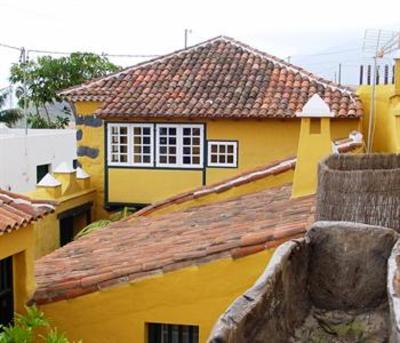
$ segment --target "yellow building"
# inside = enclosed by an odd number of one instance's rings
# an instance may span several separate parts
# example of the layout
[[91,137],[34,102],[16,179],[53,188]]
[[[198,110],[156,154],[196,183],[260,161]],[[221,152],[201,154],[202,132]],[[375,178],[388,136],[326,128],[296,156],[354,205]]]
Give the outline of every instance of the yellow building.
[[[66,332],[70,339],[82,339],[85,343],[118,342],[152,343],[169,342],[205,342],[215,321],[231,302],[254,282],[270,259],[276,246],[289,239],[301,237],[314,219],[314,196],[308,178],[314,178],[318,158],[332,153],[358,151],[363,146],[359,136],[355,134],[344,140],[332,141],[330,134],[331,117],[319,112],[322,103],[317,99],[314,113],[301,113],[301,129],[298,156],[303,156],[303,150],[312,142],[319,144],[314,148],[319,152],[311,154],[310,163],[298,163],[296,157],[288,158],[240,174],[226,180],[179,194],[145,208],[126,219],[94,232],[40,259],[36,265],[36,277],[38,286],[33,299],[58,328]],[[309,126],[312,117],[322,130],[314,132]],[[293,169],[297,175],[293,189],[289,182],[293,177]],[[293,198],[292,193],[295,188],[303,196]]]
[[371,128],[372,152],[389,152],[400,153],[400,64],[400,57],[395,60],[395,75],[394,84],[377,85],[374,98],[372,95],[372,85],[364,85],[360,87],[357,92],[361,98],[365,112],[363,123],[363,134],[367,139],[369,128],[369,119],[371,115],[371,98],[375,99],[372,114],[373,118]]
[[55,211],[54,203],[45,201],[33,201],[27,197],[0,190],[0,325],[6,325],[10,323],[14,315],[14,311],[21,313],[24,311],[24,306],[31,297],[35,289],[34,270],[34,248],[35,244],[33,223],[37,220],[41,221],[46,216]]
[[[296,115],[313,94],[319,94],[329,106],[333,114],[331,129],[332,139],[346,137],[354,130],[361,130],[360,121],[363,111],[357,96],[350,90],[317,77],[291,64],[226,37],[218,37],[183,50],[128,68],[116,73],[67,90],[61,93],[74,107],[76,116],[79,162],[92,177],[92,183],[97,191],[96,218],[107,216],[107,211],[123,206],[138,208],[199,186],[206,186],[255,168],[296,154],[300,128],[300,120]],[[317,132],[321,129],[316,120],[310,120],[311,129]]]
[[35,242],[34,252],[35,258],[39,258],[72,241],[78,232],[93,221],[94,216],[94,212],[96,197],[96,191],[91,185],[91,178],[84,170],[78,167],[75,171],[68,163],[64,162],[55,168],[52,174],[47,174],[38,184],[34,190],[28,193],[29,197],[34,199],[47,200],[57,203],[54,213],[49,215],[38,223],[34,225]]

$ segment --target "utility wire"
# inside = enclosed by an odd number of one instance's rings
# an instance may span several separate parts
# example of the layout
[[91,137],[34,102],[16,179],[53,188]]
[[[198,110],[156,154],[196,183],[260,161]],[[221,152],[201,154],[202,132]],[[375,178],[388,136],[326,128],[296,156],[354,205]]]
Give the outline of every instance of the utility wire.
[[[108,57],[130,58],[149,58],[158,57],[161,55],[153,54],[115,54],[103,53],[100,55]],[[57,51],[44,50],[32,49],[28,49],[27,52],[28,53],[51,54],[49,55],[68,55],[72,53],[73,52]],[[20,51],[23,49],[21,48],[2,43],[0,43],[0,47],[16,50]]]
[[12,46],[7,44],[1,43],[0,42],[0,47],[2,47],[15,50],[21,51],[21,48],[19,47]]

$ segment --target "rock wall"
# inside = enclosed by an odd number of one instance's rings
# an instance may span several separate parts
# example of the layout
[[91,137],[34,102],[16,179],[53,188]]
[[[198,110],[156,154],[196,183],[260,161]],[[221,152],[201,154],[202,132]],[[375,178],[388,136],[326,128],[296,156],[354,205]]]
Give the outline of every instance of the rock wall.
[[306,281],[307,275],[304,271],[304,266],[307,266],[308,252],[304,239],[290,241],[280,246],[276,251],[267,268],[251,289],[237,299],[227,311],[219,318],[209,339],[209,343],[221,343],[225,342],[236,343],[280,342],[284,343],[288,342],[289,338],[293,333],[295,328],[303,322],[309,311],[310,305],[306,289]]

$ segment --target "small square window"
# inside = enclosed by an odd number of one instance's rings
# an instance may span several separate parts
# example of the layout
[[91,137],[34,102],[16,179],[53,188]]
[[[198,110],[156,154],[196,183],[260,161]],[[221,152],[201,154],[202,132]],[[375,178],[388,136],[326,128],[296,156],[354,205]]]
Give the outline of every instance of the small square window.
[[237,142],[231,142],[227,141],[225,142],[213,141],[209,141],[208,146],[208,165],[214,167],[233,167],[231,168],[237,167]]

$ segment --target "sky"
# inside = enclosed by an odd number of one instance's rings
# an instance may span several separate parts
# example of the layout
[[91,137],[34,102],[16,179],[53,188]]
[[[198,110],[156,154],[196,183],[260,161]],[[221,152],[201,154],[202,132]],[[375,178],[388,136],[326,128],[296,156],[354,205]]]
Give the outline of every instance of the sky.
[[[222,34],[235,38],[261,50],[285,59],[289,56],[292,63],[302,66],[313,72],[330,79],[337,77],[338,65],[342,63],[342,83],[354,84],[358,81],[358,64],[371,62],[371,53],[361,51],[365,29],[400,30],[400,0],[381,0],[372,6],[365,2],[350,0],[336,0],[331,2],[318,0],[239,0],[140,0],[96,0],[0,0],[0,43],[28,49],[59,51],[89,51],[98,53],[121,54],[163,54],[183,48],[185,28],[192,30],[188,37],[189,46]],[[8,85],[8,72],[11,64],[18,61],[19,52],[0,47],[0,88]],[[144,58],[112,58],[113,62],[124,67],[140,62]],[[30,53],[29,58],[36,58],[38,53]],[[391,58],[387,57],[383,62],[391,62]]]

